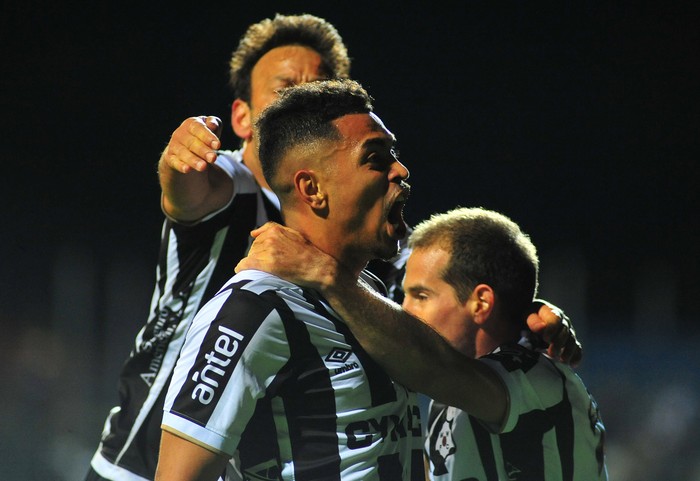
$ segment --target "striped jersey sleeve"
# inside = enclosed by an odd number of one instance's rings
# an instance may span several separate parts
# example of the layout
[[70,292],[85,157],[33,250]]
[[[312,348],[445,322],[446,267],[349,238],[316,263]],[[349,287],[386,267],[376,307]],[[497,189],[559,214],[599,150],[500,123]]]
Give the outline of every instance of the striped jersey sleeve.
[[215,163],[233,178],[234,191],[228,204],[195,224],[181,224],[169,219],[165,220],[161,235],[161,245],[156,272],[156,279],[148,318],[136,336],[131,353],[123,365],[119,381],[119,403],[108,415],[100,444],[90,465],[103,477],[110,479],[153,479],[157,462],[161,431],[161,417],[165,393],[188,328],[200,306],[207,302],[234,273],[234,267],[247,251],[252,241],[250,231],[270,219],[279,219],[279,214],[275,206],[269,206],[265,192],[258,186],[252,173],[242,164],[240,151],[232,152],[221,152]]
[[503,346],[480,360],[495,370],[505,382],[510,399],[508,415],[501,427],[487,426],[475,418],[455,408],[432,403],[430,410],[429,433],[425,446],[430,462],[431,479],[441,481],[469,479],[488,481],[507,480],[579,481],[608,480],[604,457],[604,428],[596,402],[579,377],[569,366],[553,361],[545,355],[515,344]]
[[253,479],[419,480],[423,478],[422,434],[415,394],[395,383],[366,355],[345,325],[318,296],[268,274],[255,271],[246,271],[237,275],[198,313],[188,334],[166,397],[163,428],[212,450],[232,457],[231,468]]

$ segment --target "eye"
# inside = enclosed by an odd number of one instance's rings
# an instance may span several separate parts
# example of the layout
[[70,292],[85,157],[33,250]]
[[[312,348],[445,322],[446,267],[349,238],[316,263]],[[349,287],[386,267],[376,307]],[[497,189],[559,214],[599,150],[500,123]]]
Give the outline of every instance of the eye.
[[292,87],[296,85],[295,81],[291,79],[280,79],[273,88],[273,91],[275,95],[279,96],[282,91],[290,87]]
[[413,300],[419,303],[424,302],[429,300],[429,297],[427,293],[423,291],[413,291],[406,294]]
[[387,155],[376,152],[370,154],[367,158],[367,162],[372,169],[377,170],[383,170],[387,169],[390,164],[394,162],[394,158]]
[[382,149],[372,152],[368,155],[367,160],[373,167],[378,169],[385,170],[389,168],[393,163],[398,161],[399,151],[392,147],[390,148]]

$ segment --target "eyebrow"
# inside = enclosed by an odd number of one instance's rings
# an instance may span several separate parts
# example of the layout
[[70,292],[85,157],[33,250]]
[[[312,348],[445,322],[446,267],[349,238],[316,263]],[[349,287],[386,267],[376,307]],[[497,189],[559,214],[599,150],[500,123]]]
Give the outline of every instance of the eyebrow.
[[396,143],[396,139],[393,135],[389,137],[377,137],[370,139],[366,140],[363,144],[363,148],[365,151],[370,150],[374,148],[390,148],[395,147]]
[[270,77],[272,81],[283,82],[281,83],[290,84],[289,87],[298,85],[301,83],[305,83],[318,81],[325,80],[329,78],[327,75],[321,75],[314,77],[309,80],[305,80],[301,82],[298,82],[295,76],[284,73],[284,74],[277,75]]
[[404,292],[408,293],[413,294],[420,292],[433,292],[432,290],[421,284],[416,284],[418,285],[413,285],[408,287],[404,287]]

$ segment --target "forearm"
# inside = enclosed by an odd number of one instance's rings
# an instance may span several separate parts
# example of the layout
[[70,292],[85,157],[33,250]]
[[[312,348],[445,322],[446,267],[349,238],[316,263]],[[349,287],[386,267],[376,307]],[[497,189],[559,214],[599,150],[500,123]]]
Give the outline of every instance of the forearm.
[[[165,213],[176,220],[185,222],[198,220],[217,209],[223,206],[230,196],[232,188],[232,180],[220,169],[212,165],[202,172],[192,170],[186,173],[182,173],[169,166],[164,160],[165,151],[159,163],[159,180],[162,192],[162,206]],[[230,183],[230,188],[225,184]]]
[[273,273],[294,283],[318,290],[346,322],[362,346],[387,372],[393,379],[413,390],[421,392],[439,401],[462,409],[489,423],[499,423],[506,413],[508,402],[506,389],[500,377],[488,367],[478,361],[470,359],[453,349],[445,339],[429,326],[406,312],[397,304],[380,296],[358,280],[357,272],[348,271],[333,258],[311,244],[297,231],[269,222],[251,233],[256,239],[251,248],[248,256],[240,261],[236,268],[236,272],[246,269],[257,269]]
[[344,319],[362,346],[386,371],[396,381],[413,390],[421,392],[440,402],[459,408],[488,423],[499,424],[505,415],[508,403],[507,392],[501,379],[492,369],[473,359],[468,358],[452,348],[446,340],[429,325],[410,315],[398,305],[382,297],[355,281],[348,274],[340,274],[333,281],[325,280],[321,287],[323,294],[333,307]]

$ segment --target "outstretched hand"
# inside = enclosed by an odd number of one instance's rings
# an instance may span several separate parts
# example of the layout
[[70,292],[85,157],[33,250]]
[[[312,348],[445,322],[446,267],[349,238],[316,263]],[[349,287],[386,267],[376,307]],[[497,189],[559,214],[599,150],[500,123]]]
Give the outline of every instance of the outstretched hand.
[[583,352],[580,341],[577,339],[575,331],[571,322],[561,309],[546,301],[538,300],[541,305],[537,313],[530,314],[527,320],[528,326],[532,332],[543,338],[544,342],[549,344],[547,351],[551,357],[576,367],[581,361]]
[[250,233],[255,239],[247,256],[240,261],[235,268],[235,273],[248,269],[254,269],[271,273],[296,284],[306,287],[318,289],[331,284],[334,280],[339,267],[336,260],[331,256],[323,252],[306,239],[297,231],[273,222],[269,222]]
[[169,142],[161,156],[161,163],[181,173],[187,173],[193,170],[204,172],[217,158],[216,150],[221,147],[220,137],[221,133],[221,120],[214,116],[201,116],[187,118],[173,133]]

